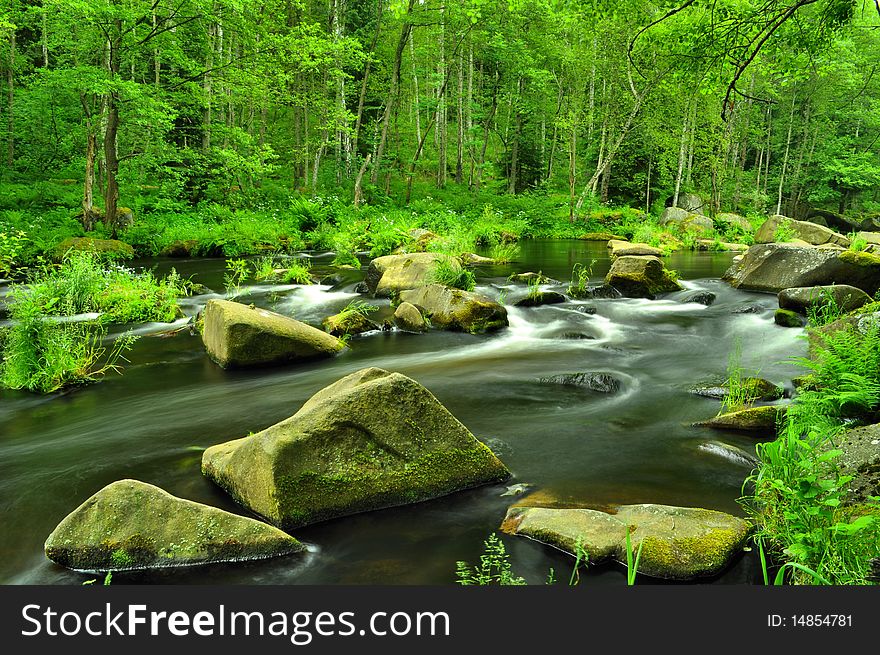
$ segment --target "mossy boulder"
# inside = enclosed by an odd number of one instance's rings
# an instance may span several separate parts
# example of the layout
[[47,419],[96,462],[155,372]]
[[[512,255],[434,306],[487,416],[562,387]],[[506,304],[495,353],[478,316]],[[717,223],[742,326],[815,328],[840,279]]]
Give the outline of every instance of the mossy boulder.
[[54,248],[54,257],[56,261],[61,261],[70,251],[94,253],[105,259],[132,259],[135,254],[132,246],[121,241],[110,239],[98,239],[87,237],[73,237],[65,239]]
[[849,493],[847,499],[848,504],[866,502],[870,496],[880,496],[880,423],[847,430],[832,447],[829,443],[828,449],[833,447],[843,452],[835,461],[840,466],[842,474],[852,476],[852,480],[848,484]]
[[830,244],[848,248],[851,242],[848,238],[825,226],[806,221],[799,221],[780,215],[772,215],[758,229],[755,234],[754,240],[756,244],[775,243],[777,232],[781,227],[791,231],[795,238],[815,246]]
[[630,297],[653,298],[660,293],[682,290],[682,288],[666,269],[659,258],[652,256],[621,256],[614,261],[605,279],[605,284],[617,289],[623,296]]
[[368,316],[361,312],[355,311],[348,311],[329,316],[322,320],[322,325],[325,331],[334,336],[339,337],[350,335],[357,335],[367,332],[381,329],[381,327],[373,321]]
[[778,295],[778,302],[780,308],[797,312],[806,315],[810,309],[814,309],[826,304],[830,298],[842,313],[848,313],[872,302],[872,298],[862,290],[852,286],[840,284],[808,287],[791,288],[780,291]]
[[439,263],[443,262],[453,270],[458,271],[462,270],[459,261],[452,256],[436,253],[412,253],[410,254],[390,255],[373,259],[370,263],[365,280],[369,293],[377,297],[391,297],[403,291],[415,289],[430,284]]
[[682,298],[681,303],[694,303],[709,306],[713,304],[716,299],[716,294],[706,291],[699,291]]
[[495,264],[495,260],[488,257],[481,256],[475,253],[463,253],[460,257],[461,263],[468,266],[489,265]]
[[435,284],[400,293],[400,301],[412,304],[429,318],[432,326],[453,331],[465,331],[473,333],[496,330],[508,325],[507,310],[497,302],[478,294]]
[[153,485],[130,479],[115,482],[101,489],[60,522],[45,543],[45,555],[56,563],[75,570],[98,571],[144,569],[261,559],[296,553],[304,550],[304,546],[292,537],[278,529],[256,520],[176,497]]
[[607,246],[610,252],[611,259],[622,256],[643,256],[650,255],[658,257],[662,255],[662,251],[658,248],[656,248],[644,243],[630,243],[630,242],[613,239],[608,242]]
[[661,226],[673,226],[682,231],[700,234],[710,234],[714,229],[714,224],[711,219],[696,212],[677,207],[667,207],[661,215],[659,222]]
[[783,419],[786,410],[785,406],[773,405],[763,405],[738,410],[722,414],[705,421],[697,422],[694,426],[719,429],[762,433],[774,437],[777,425]]
[[735,227],[750,234],[752,230],[751,222],[746,217],[733,213],[724,212],[715,215],[715,221],[724,225]]
[[427,330],[427,323],[418,308],[414,305],[408,302],[401,302],[396,309],[393,316],[395,324],[400,330],[411,332],[423,332]]
[[[741,379],[739,383],[750,397],[756,401],[772,401],[781,398],[784,392],[783,388],[765,379],[756,377],[746,377]],[[700,396],[721,400],[727,398],[730,393],[729,383],[725,381],[715,383],[711,382],[697,385],[690,388],[690,392]]]
[[203,340],[209,356],[224,369],[285,364],[332,356],[343,350],[345,346],[340,340],[322,331],[291,318],[267,310],[230,301],[211,299],[207,304],[204,314],[204,325]]
[[162,249],[159,254],[161,257],[178,258],[184,258],[192,256],[199,246],[199,242],[196,240],[176,240]]
[[415,249],[419,251],[425,251],[429,244],[439,238],[437,234],[429,230],[422,228],[416,228],[409,230],[408,235],[413,239],[414,243]]
[[633,553],[641,549],[638,573],[659,578],[686,580],[716,575],[726,568],[734,556],[742,550],[749,532],[748,524],[743,520],[728,514],[712,510],[651,504],[618,506],[613,514],[593,509],[571,508],[558,509],[516,506],[509,510],[501,528],[505,532],[531,538],[574,555],[578,544],[585,551],[590,562],[596,563],[610,559],[627,562],[626,538],[629,531]]
[[858,253],[830,249],[798,246],[786,243],[754,245],[744,254],[742,260],[736,262],[727,270],[722,278],[736,288],[748,290],[777,293],[785,289],[796,287],[809,287],[827,285],[850,285],[872,295],[880,288],[880,259],[870,254]]
[[805,326],[806,322],[804,317],[796,312],[785,309],[777,309],[774,314],[774,321],[776,325],[788,328],[800,328]]
[[278,526],[288,529],[351,514],[413,503],[443,496],[454,492],[507,479],[509,472],[488,447],[477,440],[427,389],[405,375],[369,367],[347,376],[313,395],[295,415],[252,436],[207,448],[201,464],[203,473],[231,494],[236,501]]
[[513,274],[508,279],[515,282],[520,282],[528,284],[557,284],[560,282],[540,273],[530,272],[524,272],[526,273]]
[[513,303],[518,307],[534,307],[551,304],[558,304],[566,302],[568,299],[564,294],[552,291],[537,291],[526,296]]

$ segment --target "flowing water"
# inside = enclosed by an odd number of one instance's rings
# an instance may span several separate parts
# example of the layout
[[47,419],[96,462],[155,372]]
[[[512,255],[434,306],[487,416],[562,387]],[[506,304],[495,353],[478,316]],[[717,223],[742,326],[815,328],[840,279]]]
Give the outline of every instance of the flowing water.
[[[752,464],[723,444],[754,453],[753,436],[691,427],[690,423],[715,415],[719,403],[687,392],[691,384],[725,377],[729,352],[741,343],[743,365],[780,384],[798,372],[787,360],[805,352],[800,330],[778,328],[772,318],[776,297],[733,290],[718,279],[732,260],[728,253],[679,253],[666,260],[688,289],[653,301],[638,299],[595,300],[523,309],[510,306],[528,290],[505,280],[511,272],[537,271],[566,282],[575,263],[594,260],[593,281],[598,283],[610,266],[604,243],[556,240],[523,242],[517,263],[477,268],[478,291],[507,302],[511,327],[487,336],[435,331],[422,335],[381,331],[353,339],[349,350],[335,359],[274,369],[226,372],[207,359],[199,338],[185,329],[171,337],[165,324],[136,326],[140,335],[122,376],[110,375],[99,384],[49,397],[7,392],[0,393],[0,500],[4,525],[0,533],[0,583],[79,584],[86,578],[50,563],[42,553],[43,541],[58,522],[90,495],[112,481],[130,477],[157,485],[175,495],[242,513],[229,497],[199,474],[201,452],[205,447],[255,432],[292,415],[313,393],[351,372],[370,365],[401,372],[422,383],[477,436],[487,442],[513,472],[514,480],[414,505],[356,515],[297,530],[294,535],[311,546],[308,556],[116,576],[114,581],[174,583],[366,584],[452,584],[456,560],[477,561],[485,538],[495,530],[515,497],[501,494],[518,482],[563,500],[594,505],[647,502],[711,508],[742,515],[737,499]],[[353,288],[364,274],[352,270],[334,286],[260,285],[244,288],[242,299],[316,325],[357,296]],[[505,538],[515,571],[535,583],[543,582],[551,566],[564,581],[573,561],[548,547],[521,538]],[[163,273],[172,267],[222,294],[224,261],[192,259],[137,262]],[[541,377],[574,372],[607,372],[622,382],[619,392],[607,394],[540,382]],[[713,582],[754,582],[754,561],[746,556]],[[590,583],[624,584],[622,568],[612,564],[591,569]],[[681,301],[698,289],[718,296],[711,306]],[[191,316],[215,294],[187,299],[184,309]],[[328,267],[332,254],[311,255],[314,272]],[[390,315],[387,301],[376,301]]]

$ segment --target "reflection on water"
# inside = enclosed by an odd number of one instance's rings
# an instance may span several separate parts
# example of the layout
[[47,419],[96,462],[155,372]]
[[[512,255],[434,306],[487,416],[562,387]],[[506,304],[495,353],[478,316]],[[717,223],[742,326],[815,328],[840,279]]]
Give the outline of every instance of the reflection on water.
[[[730,254],[684,253],[671,256],[666,264],[679,272],[688,290],[654,301],[634,299],[580,301],[535,308],[509,308],[510,327],[493,335],[377,333],[353,340],[349,350],[333,360],[269,370],[224,372],[207,359],[200,341],[181,322],[143,326],[123,376],[111,376],[98,385],[48,399],[21,393],[0,394],[0,501],[5,528],[0,533],[0,582],[80,584],[82,577],[49,563],[42,553],[42,543],[61,518],[100,487],[120,478],[138,478],[182,497],[243,513],[228,497],[199,474],[202,448],[259,430],[291,415],[316,391],[347,374],[369,365],[399,371],[423,383],[477,436],[493,445],[520,483],[563,499],[592,504],[651,502],[711,508],[742,514],[736,501],[751,464],[737,450],[754,453],[754,438],[734,433],[709,433],[689,425],[717,412],[717,402],[687,393],[690,384],[725,375],[728,354],[737,342],[742,343],[743,365],[780,384],[797,372],[786,360],[805,351],[799,330],[777,328],[772,321],[775,297],[736,291],[717,280],[730,263]],[[416,505],[353,516],[299,530],[294,535],[315,547],[308,557],[117,577],[131,582],[367,584],[447,584],[453,582],[456,560],[476,561],[486,536],[497,528],[512,499],[499,484]],[[594,260],[594,282],[609,268],[605,244],[574,241],[523,242],[519,262],[477,269],[479,292],[511,303],[526,287],[507,283],[509,273],[533,270],[566,282],[575,263]],[[261,285],[244,289],[241,299],[317,325],[357,296],[353,288],[362,275],[348,272],[337,286]],[[539,584],[550,569],[566,572],[572,563],[563,555],[530,540],[506,539],[516,570]],[[167,260],[145,263],[163,273],[172,267],[216,292],[187,301],[183,309],[192,317],[209,297],[223,297],[223,260]],[[575,372],[607,372],[622,382],[620,392],[609,394],[541,382],[540,378]],[[625,579],[617,566],[597,567],[589,576],[596,583],[620,584]],[[719,581],[736,582],[752,579],[751,563],[744,560]],[[715,293],[712,306],[680,302],[696,290]],[[320,274],[330,258],[314,257],[312,270]],[[372,301],[386,317],[391,311],[387,300]],[[745,307],[757,307],[754,313],[737,313]]]

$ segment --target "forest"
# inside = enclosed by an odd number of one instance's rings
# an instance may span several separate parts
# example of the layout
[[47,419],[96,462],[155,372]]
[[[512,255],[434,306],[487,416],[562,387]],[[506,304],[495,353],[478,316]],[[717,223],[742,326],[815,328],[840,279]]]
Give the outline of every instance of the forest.
[[[869,585],[880,574],[880,0],[267,0],[0,0],[0,433],[0,487],[11,499],[3,516],[18,529],[0,537],[4,584],[118,582],[341,584],[607,584],[665,580],[715,583]],[[345,540],[352,532],[365,546],[354,554]]]

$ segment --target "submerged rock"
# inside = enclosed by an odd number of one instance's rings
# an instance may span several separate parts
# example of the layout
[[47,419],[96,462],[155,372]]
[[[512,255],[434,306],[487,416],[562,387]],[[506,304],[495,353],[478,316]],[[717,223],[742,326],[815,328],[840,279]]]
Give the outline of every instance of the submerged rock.
[[557,304],[566,302],[568,300],[564,294],[551,291],[539,291],[533,294],[530,294],[514,303],[516,307],[535,307],[550,304]]
[[104,487],[65,518],[55,529],[45,542],[45,553],[52,561],[74,570],[95,571],[144,569],[270,558],[299,552],[305,549],[297,540],[278,529],[256,520],[240,516],[198,503],[176,497],[155,486],[135,480],[121,480]]
[[530,272],[526,272],[524,273],[514,274],[507,278],[511,281],[522,282],[529,284],[558,284],[559,282],[540,273]]
[[747,408],[722,414],[705,421],[694,423],[698,427],[708,427],[718,429],[723,429],[743,431],[751,431],[775,434],[777,423],[783,419],[786,410],[785,406],[771,405],[766,405]]
[[390,255],[373,259],[370,263],[365,280],[368,289],[371,294],[378,297],[390,297],[400,292],[419,288],[431,283],[438,265],[442,262],[454,271],[462,271],[461,266],[457,259],[448,255],[436,253],[411,253],[413,254]]
[[741,261],[729,267],[722,278],[736,288],[777,293],[787,288],[837,284],[847,284],[858,288],[872,295],[880,288],[880,258],[869,254],[776,243],[751,246]]
[[682,289],[665,268],[659,258],[651,256],[621,256],[614,261],[605,279],[606,284],[616,289],[626,297],[653,298],[660,293],[672,291],[678,291]]
[[715,575],[723,570],[744,545],[749,531],[748,525],[744,520],[718,511],[650,504],[618,506],[613,514],[596,510],[579,508],[561,509],[515,506],[509,510],[501,529],[510,534],[526,536],[574,555],[579,544],[591,562],[595,563],[610,559],[626,562],[626,537],[629,530],[633,553],[641,547],[638,573],[654,577],[685,580]]
[[777,309],[774,314],[774,322],[781,327],[792,328],[802,328],[806,323],[804,317],[797,313],[786,309]]
[[617,393],[621,388],[621,381],[610,374],[594,372],[586,372],[582,373],[571,373],[539,378],[540,383],[577,387],[600,393]]
[[344,349],[344,344],[338,339],[322,331],[288,317],[276,313],[230,301],[213,299],[208,302],[205,311],[203,340],[209,355],[216,363],[225,368],[233,368],[282,364],[332,356]]
[[716,298],[716,294],[706,291],[701,291],[689,295],[682,299],[682,303],[695,303],[707,306],[709,306],[713,304]]
[[400,296],[401,301],[411,303],[429,317],[432,326],[449,330],[465,331],[475,333],[495,330],[508,325],[507,311],[502,305],[481,295],[436,284],[432,284],[421,288],[402,292]]
[[748,452],[738,447],[719,441],[710,441],[699,446],[699,450],[716,455],[733,462],[747,466],[754,467],[758,465],[760,461],[756,454]]
[[806,315],[809,310],[820,307],[831,300],[842,313],[849,313],[869,303],[873,300],[867,293],[853,286],[840,284],[821,286],[790,288],[780,291],[778,295],[779,308],[797,312]]
[[346,376],[312,396],[295,415],[252,436],[207,448],[202,458],[202,472],[232,495],[236,501],[278,526],[288,529],[351,514],[423,501],[462,490],[507,479],[510,474],[488,447],[478,441],[427,389],[407,376],[371,367]]
[[410,332],[423,332],[427,330],[427,324],[419,309],[409,302],[402,302],[396,309],[393,316],[395,324],[399,329]]

